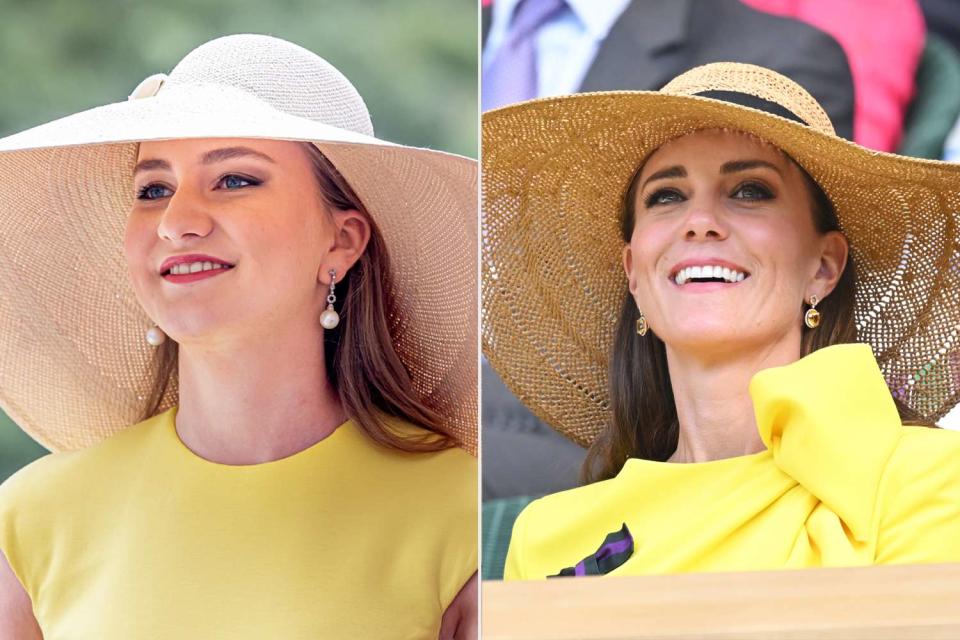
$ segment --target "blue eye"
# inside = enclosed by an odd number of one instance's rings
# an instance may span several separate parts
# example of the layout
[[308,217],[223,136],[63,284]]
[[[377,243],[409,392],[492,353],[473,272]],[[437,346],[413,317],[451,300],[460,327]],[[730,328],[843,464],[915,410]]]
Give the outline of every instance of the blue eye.
[[757,183],[748,182],[738,186],[732,195],[733,198],[747,200],[763,200],[770,199],[774,196],[771,191],[762,185]]
[[255,186],[261,183],[259,181],[234,174],[230,174],[223,177],[218,184],[222,184],[227,190],[233,190],[249,186]]
[[684,197],[679,192],[674,189],[660,189],[646,198],[645,205],[648,208],[658,205],[668,204],[683,201]]
[[[229,174],[221,177],[217,184],[222,186],[227,190],[235,190],[251,186],[261,185],[261,181],[234,174]],[[152,183],[140,188],[137,193],[137,198],[143,200],[153,200],[172,195],[172,190],[158,183]]]
[[137,198],[143,200],[152,200],[167,196],[172,193],[170,189],[159,184],[154,183],[146,185],[138,190],[137,194]]

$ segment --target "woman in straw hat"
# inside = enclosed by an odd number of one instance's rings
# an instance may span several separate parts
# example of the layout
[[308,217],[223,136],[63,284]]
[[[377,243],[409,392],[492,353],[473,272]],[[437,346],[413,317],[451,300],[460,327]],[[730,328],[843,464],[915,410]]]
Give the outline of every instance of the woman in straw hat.
[[718,63],[687,71],[660,91],[586,94],[523,103],[487,113],[483,122],[483,337],[485,353],[508,385],[539,417],[589,449],[584,475],[591,484],[532,502],[515,522],[505,573],[508,579],[595,574],[635,574],[960,560],[960,434],[930,427],[956,403],[960,393],[957,335],[960,330],[960,269],[957,256],[960,167],[871,152],[836,136],[824,111],[804,89],[777,73],[751,65]]
[[0,487],[0,637],[65,638],[189,637],[194,638],[468,637],[475,632],[476,506],[475,421],[475,162],[464,158],[375,139],[366,106],[349,81],[324,60],[301,47],[267,36],[239,35],[212,40],[187,55],[168,76],[150,76],[125,101],[85,111],[0,140],[0,261],[3,265],[0,404],[23,429],[55,452],[23,468]]

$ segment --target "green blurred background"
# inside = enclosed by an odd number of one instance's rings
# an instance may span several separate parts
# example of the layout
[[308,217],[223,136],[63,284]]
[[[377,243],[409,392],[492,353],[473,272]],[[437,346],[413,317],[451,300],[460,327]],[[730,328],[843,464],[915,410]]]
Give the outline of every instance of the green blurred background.
[[[233,33],[262,33],[287,39],[321,55],[347,76],[366,100],[378,137],[405,144],[434,148],[477,158],[477,0],[274,0],[268,3],[245,0],[165,0],[158,2],[111,0],[0,0],[0,137],[81,110],[124,99],[142,79],[153,73],[168,72],[189,51],[211,38]],[[0,414],[0,481],[46,451]]]

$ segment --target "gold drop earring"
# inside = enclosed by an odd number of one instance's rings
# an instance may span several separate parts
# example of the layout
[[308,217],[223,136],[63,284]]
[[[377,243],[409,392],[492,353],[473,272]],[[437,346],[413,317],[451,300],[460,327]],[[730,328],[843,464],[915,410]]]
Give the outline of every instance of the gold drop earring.
[[812,306],[806,311],[804,318],[805,325],[809,328],[813,329],[819,326],[821,318],[821,314],[815,308],[819,301],[816,295],[811,295],[809,304]]
[[645,336],[649,329],[648,324],[644,315],[643,312],[638,309],[639,317],[636,322],[636,333],[641,336]]

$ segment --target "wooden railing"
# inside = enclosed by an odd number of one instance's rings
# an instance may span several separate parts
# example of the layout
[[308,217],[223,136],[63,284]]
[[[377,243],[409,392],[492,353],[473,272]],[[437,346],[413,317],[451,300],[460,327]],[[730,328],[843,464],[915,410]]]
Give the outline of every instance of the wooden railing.
[[482,590],[482,638],[494,640],[562,639],[610,640],[663,638],[673,640],[765,640],[911,640],[960,639],[960,564],[934,564],[736,573],[710,573],[639,577],[583,577],[524,582],[484,582]]

